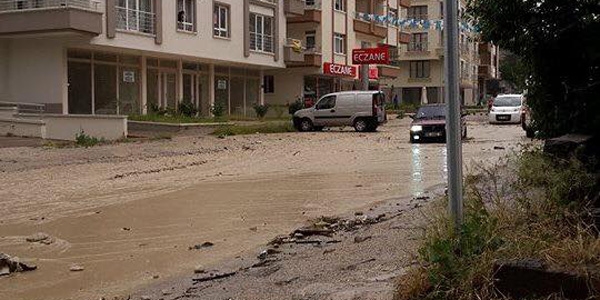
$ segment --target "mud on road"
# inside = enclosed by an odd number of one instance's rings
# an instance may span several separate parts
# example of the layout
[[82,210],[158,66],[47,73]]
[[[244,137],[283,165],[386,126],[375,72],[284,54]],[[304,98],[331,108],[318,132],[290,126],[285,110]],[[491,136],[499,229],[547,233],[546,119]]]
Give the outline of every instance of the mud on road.
[[[408,144],[409,119],[392,121],[373,134],[356,133],[349,130],[314,133],[294,133],[229,137],[225,138],[184,136],[162,141],[101,146],[87,149],[8,148],[0,149],[0,207],[0,251],[38,264],[38,270],[0,278],[0,299],[94,299],[124,295],[144,287],[192,274],[198,264],[208,268],[254,252],[278,234],[287,233],[308,221],[323,215],[337,215],[365,209],[390,199],[403,199],[399,205],[406,205],[414,198],[447,181],[444,144]],[[469,128],[470,138],[463,143],[465,165],[498,159],[526,139],[519,126],[496,126],[474,123]],[[49,243],[27,242],[27,237],[41,232],[51,237]],[[196,250],[189,247],[211,241],[213,246]],[[70,272],[71,265],[81,266],[84,271]]]

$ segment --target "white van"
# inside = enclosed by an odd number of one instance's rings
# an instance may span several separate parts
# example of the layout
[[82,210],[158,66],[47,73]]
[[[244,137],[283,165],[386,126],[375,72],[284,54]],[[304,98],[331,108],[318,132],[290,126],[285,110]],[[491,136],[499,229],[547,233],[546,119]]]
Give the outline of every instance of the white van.
[[492,105],[490,109],[489,116],[489,123],[496,124],[507,123],[511,123],[516,124],[521,123],[522,109],[523,111],[524,96],[520,94],[508,94],[504,95],[499,95],[493,100]]
[[300,110],[295,113],[293,117],[293,122],[296,129],[300,131],[306,131],[321,130],[325,127],[344,126],[353,126],[357,132],[376,131],[377,127],[387,121],[384,105],[385,94],[380,91],[346,91],[342,92],[328,94],[319,99],[316,104],[312,107]]

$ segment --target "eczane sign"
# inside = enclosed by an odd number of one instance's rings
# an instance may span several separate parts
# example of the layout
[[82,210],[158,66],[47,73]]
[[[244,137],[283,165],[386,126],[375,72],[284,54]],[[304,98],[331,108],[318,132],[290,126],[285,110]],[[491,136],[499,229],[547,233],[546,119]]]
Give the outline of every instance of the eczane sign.
[[356,65],[371,64],[389,64],[389,53],[388,48],[384,47],[379,48],[372,48],[358,49],[354,49],[352,53],[352,63]]
[[332,63],[325,62],[323,66],[323,70],[324,74],[336,75],[340,76],[355,77],[357,76],[357,68],[353,66],[343,65]]

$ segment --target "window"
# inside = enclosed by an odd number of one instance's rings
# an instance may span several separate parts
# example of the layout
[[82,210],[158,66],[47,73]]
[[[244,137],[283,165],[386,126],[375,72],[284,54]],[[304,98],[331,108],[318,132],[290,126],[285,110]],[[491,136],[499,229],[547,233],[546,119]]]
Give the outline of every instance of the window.
[[346,54],[345,43],[345,39],[346,39],[345,35],[337,33],[335,33],[334,36],[334,53],[337,54]]
[[177,0],[177,29],[191,32],[195,32],[195,0]]
[[305,32],[306,46],[307,50],[314,50],[316,46],[316,31],[307,31]]
[[428,19],[428,7],[426,6],[412,6],[408,8],[408,17],[409,19],[426,20]]
[[336,96],[329,96],[322,99],[317,103],[316,108],[318,110],[332,109],[335,107],[336,101]]
[[153,34],[155,33],[155,15],[152,8],[152,0],[118,0],[116,6],[117,19],[116,26],[118,29]]
[[306,6],[314,6],[315,4],[315,0],[306,0],[305,2]]
[[411,36],[411,40],[408,46],[408,51],[427,51],[428,49],[428,33],[413,33]]
[[264,93],[274,93],[274,76],[272,75],[265,75],[263,79],[263,87]]
[[215,3],[213,13],[213,29],[214,27],[213,35],[217,37],[230,38],[229,27],[229,7],[225,5]]
[[396,8],[389,7],[388,10],[388,17],[392,19],[394,19],[398,18],[399,14],[398,13],[398,9]]
[[428,61],[411,61],[410,64],[410,78],[416,79],[421,78],[429,78],[430,76],[430,62]]
[[334,8],[335,10],[344,12],[346,11],[346,7],[345,2],[347,0],[335,0],[334,4]]
[[273,18],[267,16],[251,13],[250,16],[250,50],[273,53]]

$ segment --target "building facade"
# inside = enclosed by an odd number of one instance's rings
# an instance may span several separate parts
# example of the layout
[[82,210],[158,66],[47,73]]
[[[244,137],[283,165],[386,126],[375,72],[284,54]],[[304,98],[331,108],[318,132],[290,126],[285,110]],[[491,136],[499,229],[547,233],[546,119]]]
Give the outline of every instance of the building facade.
[[262,90],[264,71],[285,68],[283,42],[286,38],[286,16],[304,14],[303,9],[294,11],[293,1],[261,0],[105,0],[16,0],[0,2],[0,101],[44,103],[47,111],[66,114],[142,114],[159,109],[177,109],[180,102],[188,102],[197,107],[202,115],[209,115],[212,105],[220,105],[230,115],[245,115],[251,111],[252,104],[264,102]]
[[500,54],[499,47],[490,43],[484,42],[480,42],[478,46],[480,61],[478,72],[478,85],[481,98],[482,97],[489,95],[491,91],[488,90],[490,83],[496,81],[499,90],[499,86],[500,72],[499,68]]
[[[287,39],[284,45],[284,61],[287,67],[286,69],[267,71],[265,95],[266,102],[274,104],[288,104],[300,99],[311,102],[328,93],[361,88],[358,66],[352,65],[352,49],[388,46],[390,55],[395,59],[401,46],[409,42],[409,35],[399,27],[386,22],[379,22],[375,20],[365,20],[364,15],[386,16],[397,18],[405,14],[410,2],[406,0],[306,0],[304,4],[304,13],[300,16],[287,18]],[[372,65],[369,70],[370,88],[378,89],[383,78],[394,79],[402,72],[398,65]],[[335,72],[336,69],[349,69],[353,72]]]
[[[406,103],[419,104],[425,99],[429,103],[438,103],[443,102],[443,87],[445,83],[444,72],[444,31],[433,26],[426,27],[422,26],[408,27],[410,34],[410,42],[406,45],[401,47],[397,63],[400,67],[400,76],[392,80],[385,80],[384,84],[390,89],[394,88],[392,94],[398,95],[400,102]],[[477,102],[478,92],[477,79],[479,59],[477,33],[464,28],[460,32],[460,94],[463,105],[471,105]],[[442,20],[444,16],[443,7],[443,1],[435,0],[411,0],[410,8],[407,9],[406,19],[427,21]],[[466,5],[466,1],[461,1],[462,8]]]

